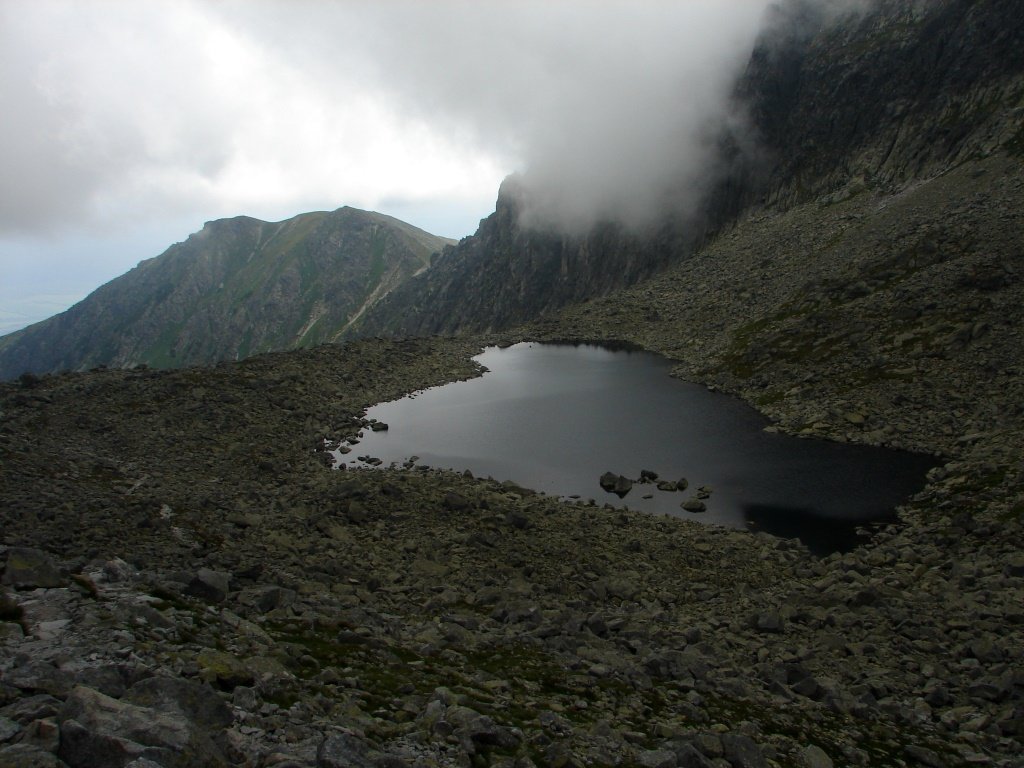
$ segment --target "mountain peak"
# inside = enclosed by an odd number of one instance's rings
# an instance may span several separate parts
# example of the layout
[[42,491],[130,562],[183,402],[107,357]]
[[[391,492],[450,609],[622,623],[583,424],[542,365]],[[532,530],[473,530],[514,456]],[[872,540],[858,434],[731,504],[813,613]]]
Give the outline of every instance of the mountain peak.
[[67,311],[0,340],[0,378],[12,378],[26,371],[41,373],[67,369],[78,370],[99,365],[172,367],[246,357],[260,352],[306,346],[332,340],[359,319],[366,308],[429,264],[431,256],[450,243],[404,222],[373,212],[345,206],[332,212],[312,211],[274,223],[243,215],[208,221],[200,231],[99,289]]

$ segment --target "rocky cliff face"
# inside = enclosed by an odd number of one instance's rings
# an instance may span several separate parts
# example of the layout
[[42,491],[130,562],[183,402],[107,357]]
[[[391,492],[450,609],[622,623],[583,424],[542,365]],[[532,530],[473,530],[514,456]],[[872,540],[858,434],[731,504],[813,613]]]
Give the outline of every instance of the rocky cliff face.
[[1011,0],[934,0],[927,2],[883,0],[841,16],[827,13],[823,4],[801,0],[777,7],[737,90],[739,100],[747,106],[761,156],[762,180],[743,191],[747,203],[761,201],[780,209],[830,192],[842,197],[870,188],[891,191],[914,180],[931,177],[969,159],[988,156],[1002,147],[1020,146],[1024,136],[1024,38],[1019,25],[1009,21],[1020,14],[1020,3]]
[[442,255],[432,268],[370,310],[359,330],[363,333],[428,333],[505,328],[634,283],[688,257],[724,229],[758,210],[782,210],[829,194],[833,203],[868,190],[893,192],[971,159],[1006,150],[1019,153],[1024,146],[1024,43],[1019,25],[1007,22],[1020,14],[1015,0],[935,0],[927,3],[887,0],[840,9],[818,2],[798,0],[777,6],[736,89],[737,123],[721,136],[719,173],[700,208],[686,217],[669,218],[643,234],[605,224],[579,238],[530,230],[520,225],[514,183],[504,186],[494,214],[483,222],[479,231]]
[[668,220],[651,232],[638,235],[610,222],[596,227],[580,238],[553,231],[529,229],[520,224],[522,191],[514,177],[502,184],[494,214],[483,220],[477,233],[443,252],[426,272],[404,285],[368,311],[365,320],[354,329],[353,335],[391,334],[414,335],[455,332],[467,329],[502,329],[551,312],[563,306],[625,287],[666,267],[679,252],[692,247],[697,229],[689,229],[680,221]]
[[10,378],[23,373],[86,368],[102,364],[120,367],[143,363],[161,368],[242,358],[258,352],[308,346],[332,339],[371,303],[423,268],[448,241],[387,216],[346,207],[333,212],[308,213],[275,224],[244,217],[209,222],[200,232],[102,287],[68,311],[0,340],[0,377]]

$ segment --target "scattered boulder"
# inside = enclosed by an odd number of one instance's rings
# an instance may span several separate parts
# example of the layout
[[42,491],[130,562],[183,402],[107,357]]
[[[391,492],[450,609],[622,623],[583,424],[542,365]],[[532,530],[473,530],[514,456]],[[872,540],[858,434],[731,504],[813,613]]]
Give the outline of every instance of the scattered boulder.
[[1003,572],[1007,577],[1024,577],[1024,554],[1011,554],[1007,560]]
[[[61,740],[58,755],[71,768],[119,768],[138,758],[148,758],[167,768],[193,766],[205,768],[221,768],[227,764],[225,758],[206,732],[197,724],[178,712],[163,711],[108,697],[92,689],[79,686],[70,693],[60,713]],[[207,726],[213,726],[207,721],[198,721]]]
[[656,750],[645,750],[636,755],[636,763],[642,768],[676,768],[677,762],[677,757],[675,753],[667,749],[660,749]]
[[8,670],[1,676],[4,683],[26,692],[48,694],[52,696],[61,697],[65,696],[73,685],[74,680],[71,674],[59,668],[49,661],[37,660],[29,660]]
[[2,587],[0,587],[0,622],[16,622],[21,620],[23,616],[23,609],[15,599]]
[[196,660],[202,671],[201,676],[208,682],[224,690],[232,690],[239,686],[251,686],[254,681],[253,671],[243,660],[234,655],[213,649],[205,649],[197,655]]
[[811,744],[805,747],[800,754],[801,765],[805,768],[833,768],[834,764],[832,760],[824,750],[816,745]]
[[520,735],[511,729],[497,724],[491,718],[465,706],[454,706],[448,708],[444,718],[455,728],[455,734],[469,754],[475,754],[478,747],[497,747],[505,749],[515,749],[522,740]]
[[360,524],[364,522],[368,519],[368,513],[364,503],[358,499],[350,499],[347,503],[344,514],[349,521],[356,524]]
[[773,610],[755,614],[750,618],[749,622],[751,626],[755,631],[763,633],[781,633],[784,629],[784,622],[779,612]]
[[688,741],[682,738],[673,740],[665,746],[674,753],[676,760],[676,764],[682,768],[715,768],[716,763]]
[[608,492],[614,493],[621,498],[628,494],[632,488],[633,481],[627,477],[610,472],[606,472],[600,477],[599,481],[601,488]]
[[0,747],[0,765],[4,768],[66,768],[65,764],[54,754],[34,745],[25,743],[18,743]]
[[722,735],[722,742],[725,758],[733,768],[768,768],[768,762],[760,746],[747,735],[731,733]]
[[631,479],[625,477],[620,475],[617,480],[612,490],[617,495],[621,498],[628,494],[632,488],[633,483]]
[[27,725],[36,720],[54,716],[58,714],[62,705],[60,700],[49,694],[34,694],[36,695],[23,696],[7,706],[3,708],[4,716],[9,718],[23,726]]
[[0,716],[0,743],[6,742],[10,740],[18,733],[22,730],[22,727],[16,722],[4,716]]
[[368,743],[349,733],[338,733],[326,737],[317,748],[316,763],[317,768],[377,768],[379,755]]
[[263,585],[242,590],[238,596],[238,601],[243,605],[253,607],[264,613],[293,604],[297,596],[295,591],[275,585]]
[[442,503],[445,509],[455,512],[465,512],[473,509],[473,503],[463,495],[453,491],[451,491],[445,494]]
[[522,510],[514,509],[506,513],[505,522],[512,527],[520,530],[524,530],[528,528],[530,524],[529,516]]
[[680,504],[681,508],[686,511],[693,513],[698,513],[706,511],[706,503],[695,497],[686,500]]
[[230,588],[230,574],[205,568],[200,568],[189,582],[185,590],[186,594],[193,596],[212,603],[220,603],[226,599]]
[[233,719],[231,710],[210,686],[182,678],[170,677],[150,677],[135,683],[127,692],[123,698],[127,702],[169,713],[178,713],[187,719],[201,724],[206,728],[216,731],[228,727]]
[[63,586],[66,582],[50,555],[42,550],[24,547],[12,547],[7,550],[7,558],[2,583],[19,590],[42,588],[53,588]]
[[929,768],[945,768],[946,763],[937,753],[930,749],[916,745],[907,745],[904,749],[905,755],[918,764],[926,766]]

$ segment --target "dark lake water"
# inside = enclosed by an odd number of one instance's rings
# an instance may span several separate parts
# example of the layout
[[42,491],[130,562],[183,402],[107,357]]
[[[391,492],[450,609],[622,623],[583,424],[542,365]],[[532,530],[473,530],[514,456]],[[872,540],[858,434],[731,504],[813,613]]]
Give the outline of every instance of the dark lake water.
[[[370,432],[341,459],[350,467],[367,466],[355,457],[369,456],[400,465],[415,456],[417,464],[489,476],[562,497],[577,496],[616,506],[799,538],[818,554],[847,550],[859,543],[856,528],[892,518],[893,508],[922,487],[926,471],[937,463],[932,457],[883,449],[796,438],[763,431],[769,422],[742,401],[669,377],[670,362],[651,353],[616,351],[594,346],[519,344],[507,349],[490,348],[476,359],[490,371],[480,378],[441,386],[371,408],[367,416],[389,424],[388,431]],[[602,489],[598,480],[606,470],[638,480],[643,469],[658,473],[660,480],[688,479],[686,491],[661,491],[653,483],[635,484],[623,498]],[[690,513],[679,507],[703,486],[711,488],[704,513]]]

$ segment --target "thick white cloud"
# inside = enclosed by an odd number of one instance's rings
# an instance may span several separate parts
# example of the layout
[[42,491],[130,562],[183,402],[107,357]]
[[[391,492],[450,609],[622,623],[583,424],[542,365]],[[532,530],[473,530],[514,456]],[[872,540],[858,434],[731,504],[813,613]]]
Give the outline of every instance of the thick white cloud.
[[[662,206],[669,192],[693,190],[710,164],[706,129],[722,118],[731,81],[745,59],[767,0],[163,0],[0,0],[0,266],[7,284],[0,293],[77,293],[78,288],[15,284],[12,277],[38,274],[40,264],[75,260],[102,263],[95,285],[166,247],[168,230],[180,239],[207,219],[243,213],[270,219],[346,204],[390,212],[449,236],[470,234],[477,219],[490,211],[502,176],[521,171],[535,195],[539,217],[577,225],[611,213],[633,221]],[[28,241],[40,255],[30,270],[21,262]],[[142,241],[154,243],[143,253],[116,250]],[[106,235],[117,252],[95,257]],[[75,249],[76,232],[89,242]]]
[[211,216],[242,212],[284,216],[310,205],[373,204],[384,197],[473,197],[492,187],[503,171],[483,153],[455,145],[424,122],[405,120],[379,91],[350,76],[351,68],[317,72],[304,70],[305,54],[274,44],[275,30],[250,23],[215,3],[143,1],[78,3],[41,0],[30,4],[2,4],[1,47],[13,61],[4,68],[0,88],[4,103],[20,105],[13,119],[3,123],[3,163],[23,173],[4,174],[0,194],[0,226],[9,231],[55,227],[85,220],[117,226],[125,214],[157,217],[189,211]]
[[666,205],[686,205],[696,197],[693,191],[714,159],[709,139],[725,118],[731,86],[748,56],[767,3],[762,0],[645,0],[473,2],[450,2],[448,15],[439,15],[433,2],[380,3],[369,19],[386,55],[372,58],[393,88],[404,89],[405,105],[473,127],[479,140],[517,160],[538,218],[581,227],[602,216],[638,222],[659,214]]

